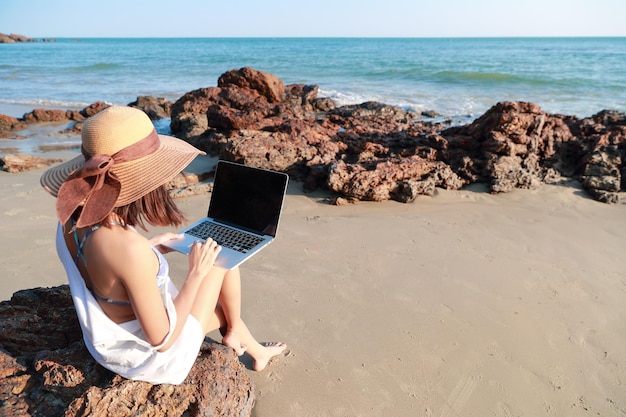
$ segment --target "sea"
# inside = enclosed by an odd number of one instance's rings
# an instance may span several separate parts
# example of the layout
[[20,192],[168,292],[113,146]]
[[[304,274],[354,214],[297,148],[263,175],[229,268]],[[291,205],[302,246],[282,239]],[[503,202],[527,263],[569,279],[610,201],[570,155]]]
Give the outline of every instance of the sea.
[[0,113],[19,117],[35,108],[80,109],[96,101],[125,105],[144,95],[162,97],[174,101],[185,93],[199,88],[215,86],[220,75],[227,71],[247,66],[276,75],[286,84],[300,83],[318,85],[320,97],[331,97],[341,105],[375,101],[399,106],[419,112],[430,111],[456,123],[470,122],[501,101],[529,101],[539,104],[546,112],[588,117],[604,109],[626,112],[626,38],[84,38],[74,39],[58,38],[51,42],[0,44]]

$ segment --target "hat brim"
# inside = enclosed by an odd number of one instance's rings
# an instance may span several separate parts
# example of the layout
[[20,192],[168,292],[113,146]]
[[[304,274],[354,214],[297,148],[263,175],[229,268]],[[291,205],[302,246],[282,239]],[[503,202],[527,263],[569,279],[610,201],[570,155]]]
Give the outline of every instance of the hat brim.
[[[159,135],[160,145],[156,151],[144,157],[131,161],[113,165],[110,171],[118,177],[122,186],[115,207],[124,206],[140,198],[164,184],[181,172],[195,157],[204,153],[183,140],[165,135]],[[72,159],[52,167],[45,171],[40,180],[41,186],[56,198],[61,186],[70,174],[85,164],[84,156],[80,155]]]

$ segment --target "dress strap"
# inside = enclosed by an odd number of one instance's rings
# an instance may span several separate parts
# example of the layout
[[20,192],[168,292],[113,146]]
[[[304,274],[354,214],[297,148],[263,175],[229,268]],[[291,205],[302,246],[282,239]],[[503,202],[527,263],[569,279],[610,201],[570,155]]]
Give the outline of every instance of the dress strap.
[[[87,266],[86,259],[83,252],[83,248],[86,241],[89,236],[95,231],[101,227],[101,225],[97,224],[88,229],[83,238],[79,240],[75,224],[73,219],[71,219],[73,234],[77,247],[77,253],[75,258],[75,262],[78,267],[78,258],[82,259],[84,265]],[[126,225],[120,222],[109,222],[103,225],[112,226],[117,225],[124,226]]]
[[[88,229],[83,238],[79,240],[76,228],[73,219],[71,219],[72,226],[74,239],[76,243],[77,247],[77,252],[75,260],[77,267],[79,259],[82,259],[83,263],[86,268],[87,262],[83,252],[83,248],[86,241],[89,236],[95,231],[101,227],[101,225],[95,225]],[[87,288],[93,296],[95,298],[110,304],[121,306],[131,306],[130,302],[114,300],[109,298],[100,296],[91,289]],[[122,222],[110,222],[103,225],[111,226],[118,225],[125,226]]]
[[106,302],[106,303],[121,306],[131,306],[131,303],[126,301],[121,301],[115,300],[105,297],[103,297],[97,294],[91,289],[89,289],[90,293],[97,299]]

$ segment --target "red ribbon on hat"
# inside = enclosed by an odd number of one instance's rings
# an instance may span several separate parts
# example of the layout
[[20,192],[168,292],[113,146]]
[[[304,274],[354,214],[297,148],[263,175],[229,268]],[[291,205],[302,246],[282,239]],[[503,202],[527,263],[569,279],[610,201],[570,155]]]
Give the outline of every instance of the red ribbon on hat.
[[110,169],[117,163],[128,162],[149,155],[158,149],[160,142],[157,132],[153,130],[147,137],[121,150],[113,155],[106,155],[102,154],[90,155],[83,147],[81,150],[86,160],[84,165],[71,173],[58,190],[56,209],[58,218],[62,224],[66,223],[79,206],[83,206],[82,210],[76,223],[76,227],[83,227],[96,224],[104,220],[114,207],[120,194],[122,185],[118,177]]

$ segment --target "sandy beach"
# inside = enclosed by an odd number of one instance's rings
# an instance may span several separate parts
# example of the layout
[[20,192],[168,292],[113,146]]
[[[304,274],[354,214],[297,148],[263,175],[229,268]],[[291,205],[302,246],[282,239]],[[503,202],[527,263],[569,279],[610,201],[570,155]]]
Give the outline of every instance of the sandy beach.
[[[258,391],[254,416],[563,416],[575,415],[626,416],[626,196],[615,206],[590,200],[575,182],[492,196],[479,186],[459,191],[438,191],[434,197],[420,197],[413,203],[363,203],[338,207],[323,202],[324,193],[304,194],[298,182],[290,185],[277,241],[242,267],[244,318],[260,341],[281,340],[288,344],[288,351],[260,373],[248,371]],[[42,170],[16,174],[0,173],[1,284],[0,299],[6,300],[18,289],[65,284],[65,276],[54,249],[54,200],[38,186]],[[209,196],[194,196],[177,201],[190,219],[205,214]],[[187,265],[185,256],[169,253],[173,278],[180,284]]]

